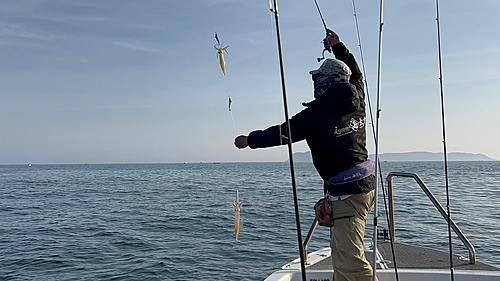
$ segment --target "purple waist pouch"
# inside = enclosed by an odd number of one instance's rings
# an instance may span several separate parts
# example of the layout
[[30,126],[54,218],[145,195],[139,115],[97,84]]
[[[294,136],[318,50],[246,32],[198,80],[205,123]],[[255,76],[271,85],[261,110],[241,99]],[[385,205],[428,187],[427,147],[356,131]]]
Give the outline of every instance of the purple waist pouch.
[[326,181],[328,185],[340,185],[360,180],[370,175],[374,172],[375,166],[374,162],[370,160],[361,163],[345,171],[339,173],[335,175]]

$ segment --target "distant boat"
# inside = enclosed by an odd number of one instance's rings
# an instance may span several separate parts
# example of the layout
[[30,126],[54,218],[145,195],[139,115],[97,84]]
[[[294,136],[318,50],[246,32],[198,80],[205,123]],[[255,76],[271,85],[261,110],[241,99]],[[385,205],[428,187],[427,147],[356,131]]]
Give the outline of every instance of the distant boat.
[[30,163],[29,162],[28,167],[31,167],[33,165]]

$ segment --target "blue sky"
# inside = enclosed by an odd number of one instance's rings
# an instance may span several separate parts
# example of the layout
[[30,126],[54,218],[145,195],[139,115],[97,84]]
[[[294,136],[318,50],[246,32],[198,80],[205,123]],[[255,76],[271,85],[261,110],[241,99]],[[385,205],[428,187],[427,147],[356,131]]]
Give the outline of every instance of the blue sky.
[[[0,2],[0,146],[0,164],[43,163],[135,163],[253,161],[283,161],[288,158],[286,149],[239,150],[233,147],[234,136],[283,122],[284,118],[274,23],[267,0],[243,1],[220,0],[192,1],[113,0],[85,1],[63,0],[18,0]],[[380,152],[442,151],[442,140],[435,2],[418,0],[385,1],[380,130]],[[474,1],[457,0],[440,2],[447,140],[448,152],[478,152],[500,160],[499,88],[500,84],[499,0]],[[315,59],[321,55],[324,30],[313,1],[279,1],[280,20],[289,111],[291,115],[302,109],[301,102],[312,100],[312,84],[308,71],[319,66]],[[379,1],[357,1],[356,5],[372,107],[376,99]],[[349,49],[360,60],[351,1],[318,0],[328,27],[336,31]],[[225,55],[227,75],[222,75],[213,45],[215,30],[224,44],[231,45]],[[294,151],[308,151],[307,145],[303,142],[294,145]],[[373,139],[369,128],[368,149],[374,153]],[[233,101],[232,112],[227,111],[229,94]]]

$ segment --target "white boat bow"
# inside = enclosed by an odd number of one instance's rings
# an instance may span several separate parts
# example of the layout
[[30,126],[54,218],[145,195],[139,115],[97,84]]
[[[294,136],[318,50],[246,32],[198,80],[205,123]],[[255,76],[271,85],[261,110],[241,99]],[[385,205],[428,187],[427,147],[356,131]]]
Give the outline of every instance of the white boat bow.
[[[400,280],[411,281],[446,281],[450,280],[449,257],[448,253],[426,248],[409,246],[402,244],[395,244],[395,250],[398,266],[397,272]],[[458,256],[454,256],[454,277],[456,281],[464,281],[468,280],[481,281],[500,281],[500,269],[488,265],[480,262],[474,264],[470,264],[469,259]],[[330,248],[328,247],[308,254],[308,261],[306,265],[306,275],[308,281],[333,281],[333,268],[331,264],[330,253]],[[392,255],[389,242],[381,242],[378,247],[377,254],[377,277],[379,281],[391,281],[396,280],[395,271],[392,261]],[[302,281],[300,259],[298,258],[293,261],[284,265],[281,269],[268,276],[265,281]],[[371,240],[365,240],[365,253],[368,259],[373,255]]]

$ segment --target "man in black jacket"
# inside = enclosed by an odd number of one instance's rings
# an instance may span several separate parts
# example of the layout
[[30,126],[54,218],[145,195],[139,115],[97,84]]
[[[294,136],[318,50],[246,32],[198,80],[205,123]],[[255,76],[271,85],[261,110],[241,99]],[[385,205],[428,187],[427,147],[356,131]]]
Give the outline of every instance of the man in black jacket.
[[[333,217],[331,232],[332,261],[335,272],[335,280],[372,280],[372,268],[364,256],[363,245],[366,217],[373,207],[374,199],[374,187],[373,164],[367,169],[360,173],[359,167],[367,164],[366,134],[365,127],[366,122],[364,86],[361,73],[354,57],[344,45],[335,32],[328,30],[328,36],[323,40],[331,46],[336,59],[326,59],[319,69],[310,71],[314,84],[314,100],[303,105],[307,107],[290,119],[291,138],[294,143],[305,139],[311,151],[314,166],[324,181],[324,191],[330,201],[330,206]],[[288,140],[280,135],[288,136],[286,122],[266,129],[253,131],[247,136],[238,136],[235,140],[235,146],[241,149],[247,147],[254,149],[288,144]]]

